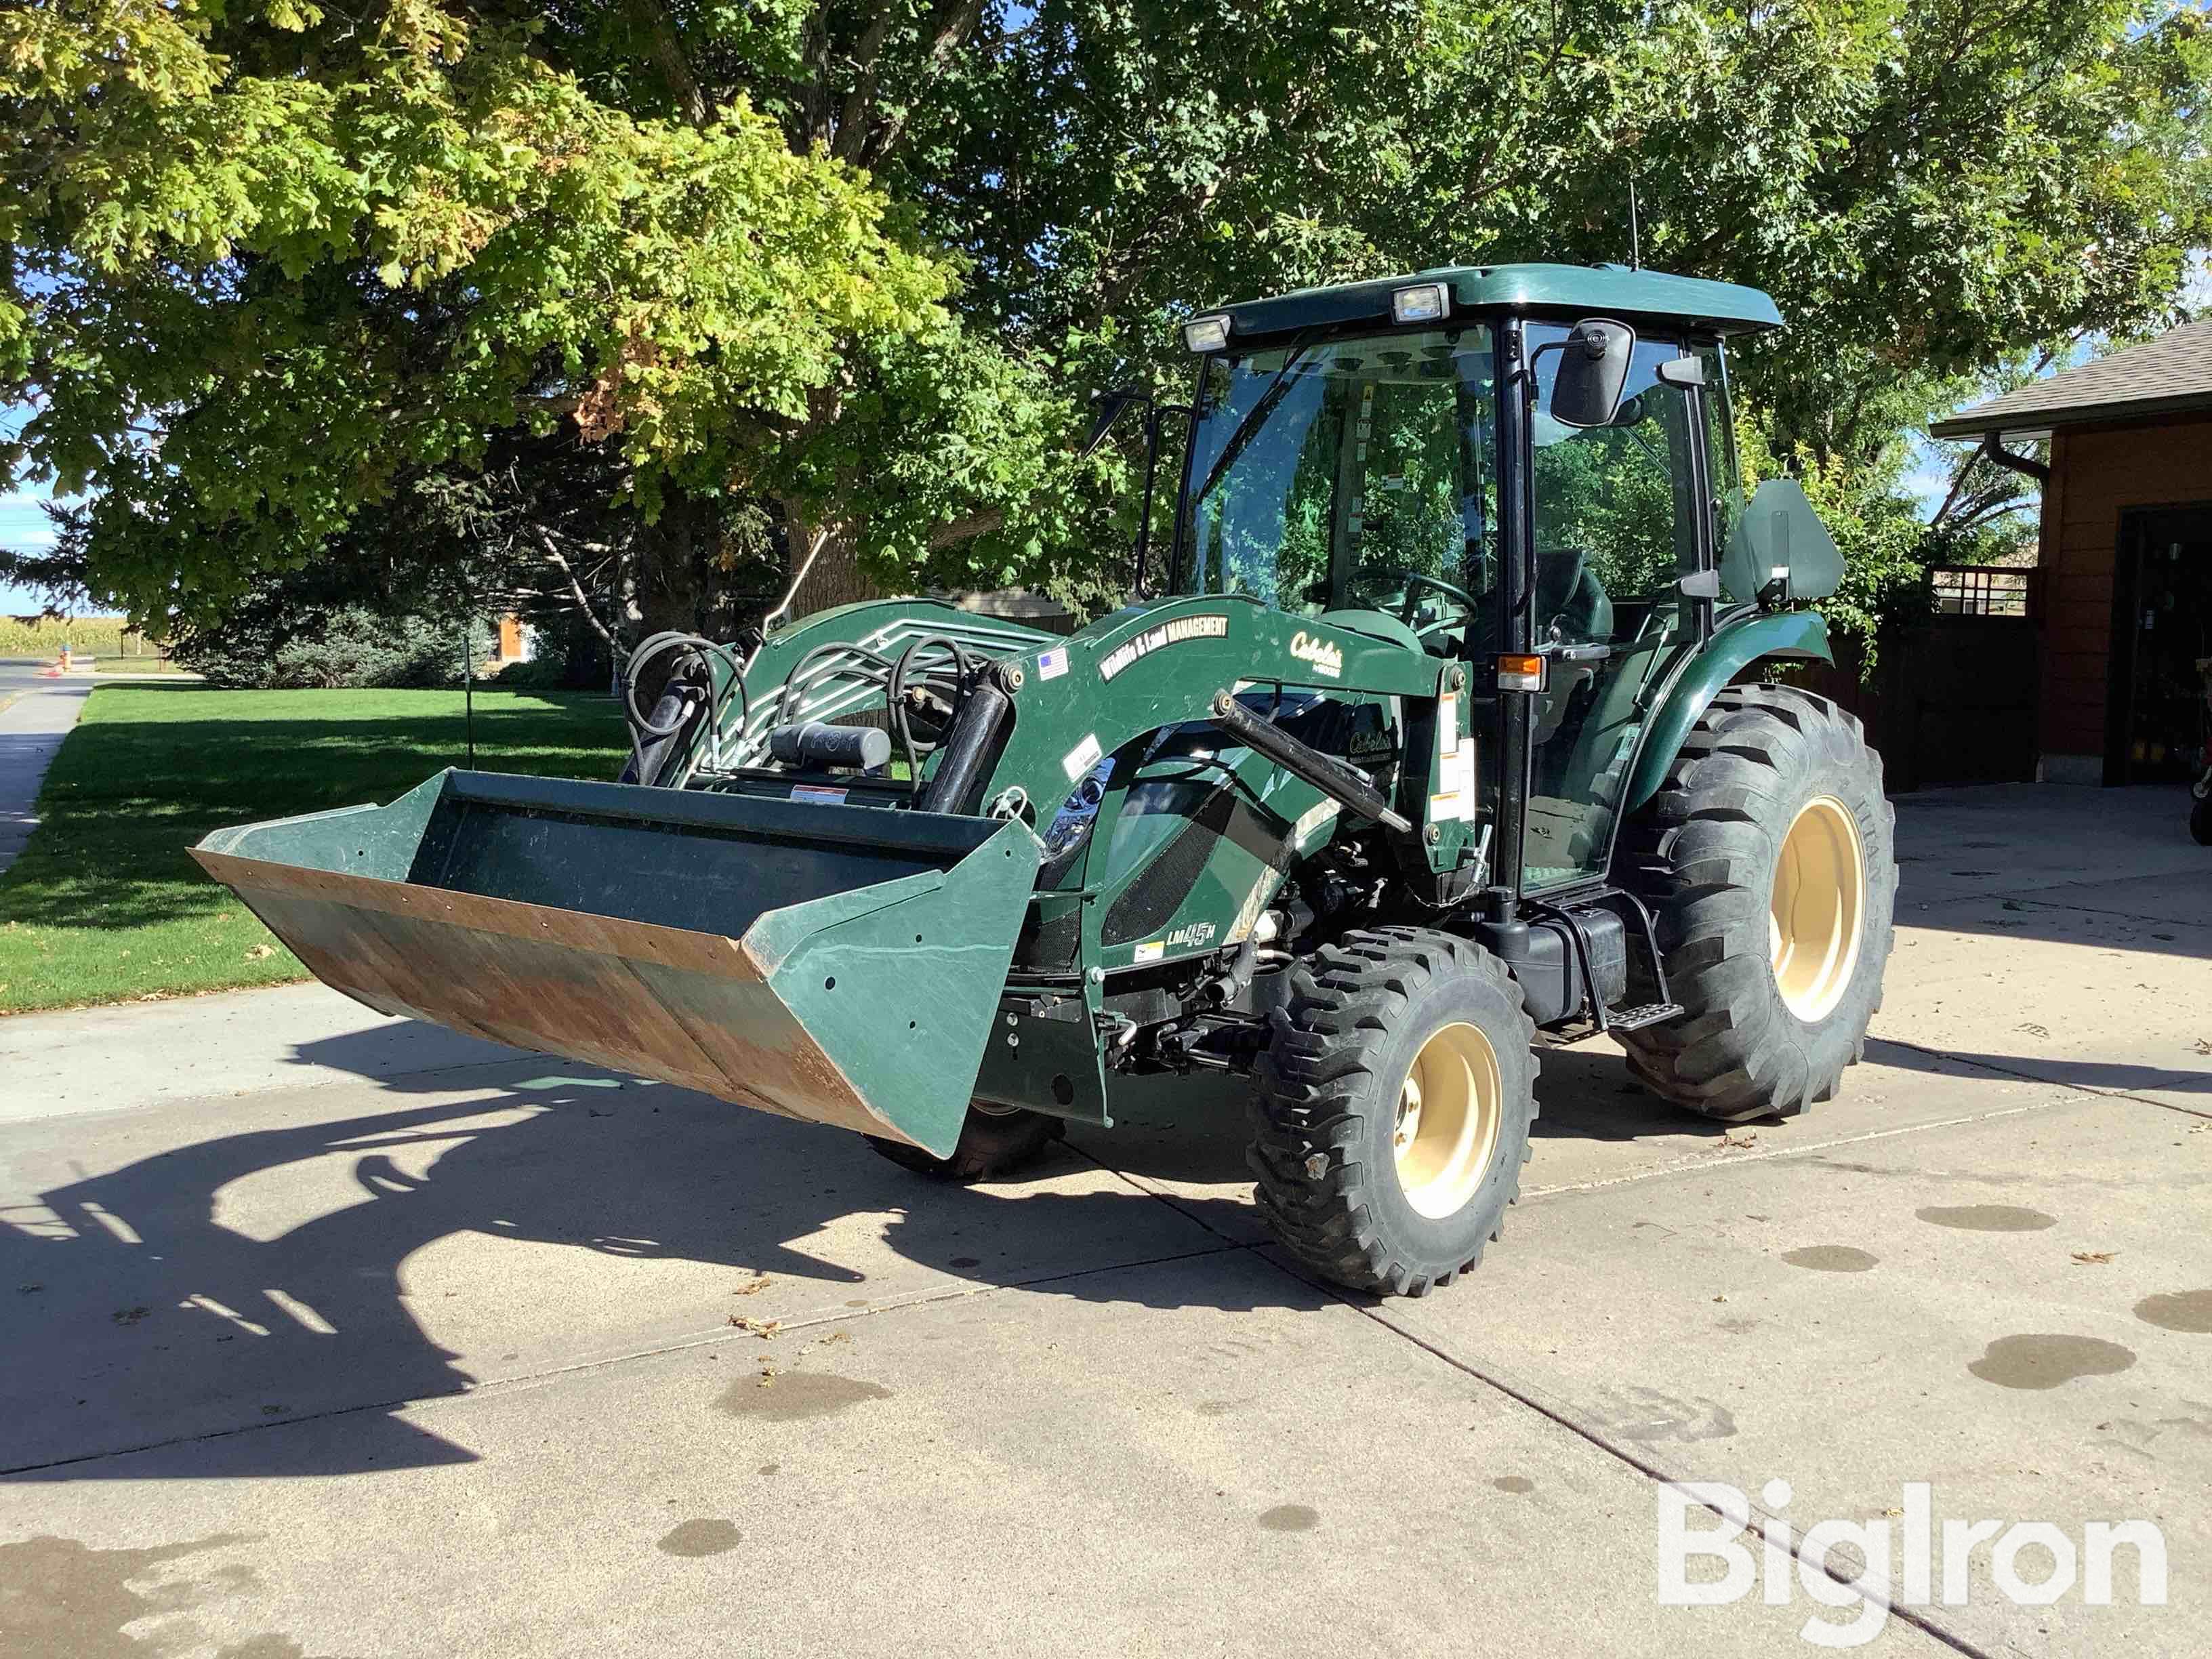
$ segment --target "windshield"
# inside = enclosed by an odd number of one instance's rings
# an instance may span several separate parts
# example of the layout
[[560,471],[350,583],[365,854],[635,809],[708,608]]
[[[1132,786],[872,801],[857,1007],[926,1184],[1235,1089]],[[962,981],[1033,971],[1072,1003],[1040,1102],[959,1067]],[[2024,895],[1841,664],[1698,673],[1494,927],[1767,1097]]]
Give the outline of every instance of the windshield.
[[1192,441],[1189,509],[1177,566],[1180,592],[1249,595],[1271,605],[1307,613],[1358,606],[1394,611],[1437,649],[1494,579],[1496,501],[1494,362],[1491,330],[1479,326],[1292,345],[1207,361]]

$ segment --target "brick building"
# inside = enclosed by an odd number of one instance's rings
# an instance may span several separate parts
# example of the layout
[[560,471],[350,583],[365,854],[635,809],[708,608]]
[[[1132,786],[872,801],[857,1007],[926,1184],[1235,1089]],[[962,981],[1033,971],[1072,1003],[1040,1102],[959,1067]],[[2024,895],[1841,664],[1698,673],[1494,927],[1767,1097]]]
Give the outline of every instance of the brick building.
[[[2036,630],[2039,687],[2034,722],[2041,776],[2050,781],[2115,785],[2191,777],[2204,737],[2200,659],[2212,657],[2212,321],[2185,325],[2141,345],[2086,363],[1932,424],[1933,436],[1978,439],[2000,459],[2044,477]],[[2048,438],[2047,470],[2015,455],[2016,445]]]

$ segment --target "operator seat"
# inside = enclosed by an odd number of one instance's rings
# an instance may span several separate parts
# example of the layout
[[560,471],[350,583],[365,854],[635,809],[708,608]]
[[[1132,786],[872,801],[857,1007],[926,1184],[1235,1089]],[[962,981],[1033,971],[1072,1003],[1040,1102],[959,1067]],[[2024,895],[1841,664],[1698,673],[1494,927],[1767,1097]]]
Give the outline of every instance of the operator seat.
[[[1536,553],[1532,629],[1533,641],[1539,648],[1553,638],[1555,625],[1560,640],[1569,642],[1610,641],[1613,626],[1613,606],[1600,580],[1580,549],[1562,548]],[[1536,775],[1547,793],[1557,791],[1556,776],[1563,772],[1568,757],[1547,746],[1564,724],[1584,706],[1601,664],[1559,661],[1551,666],[1548,688],[1537,702],[1529,739],[1536,752]]]
[[[1568,548],[1537,552],[1531,618],[1532,643],[1540,647],[1550,639],[1553,623],[1559,623],[1561,638],[1575,641],[1610,641],[1615,623],[1613,603],[1581,550]],[[1472,653],[1480,658],[1503,649],[1500,617],[1494,604],[1478,608],[1470,634]]]
[[1613,629],[1613,605],[1600,580],[1580,549],[1539,550],[1535,556],[1534,603],[1532,618],[1535,640],[1540,644],[1549,638],[1555,622],[1563,640],[1610,641]]

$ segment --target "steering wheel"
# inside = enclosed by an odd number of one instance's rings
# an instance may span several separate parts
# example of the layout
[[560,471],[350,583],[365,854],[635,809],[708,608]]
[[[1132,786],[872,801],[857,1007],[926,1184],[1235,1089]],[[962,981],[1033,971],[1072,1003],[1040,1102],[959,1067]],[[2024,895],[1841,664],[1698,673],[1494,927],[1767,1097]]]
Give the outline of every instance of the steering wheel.
[[1462,588],[1440,578],[1408,568],[1401,568],[1387,573],[1393,578],[1402,580],[1406,586],[1401,619],[1419,635],[1459,624],[1465,617],[1446,618],[1429,624],[1425,628],[1416,627],[1414,594],[1420,586],[1433,589],[1464,605],[1469,616],[1480,609],[1474,598]]

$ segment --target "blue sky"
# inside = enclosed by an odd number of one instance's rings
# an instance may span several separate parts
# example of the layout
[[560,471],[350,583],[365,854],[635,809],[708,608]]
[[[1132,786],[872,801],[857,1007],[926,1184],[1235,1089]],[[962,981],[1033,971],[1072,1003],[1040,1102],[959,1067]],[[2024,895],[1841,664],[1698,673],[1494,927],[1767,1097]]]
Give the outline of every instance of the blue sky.
[[[18,550],[50,546],[53,541],[52,529],[42,506],[51,495],[50,488],[23,489],[0,496],[0,547]],[[31,614],[41,609],[42,600],[36,593],[0,582],[0,614]],[[29,411],[24,405],[0,409],[0,434],[10,437],[19,431]]]
[[[51,545],[53,539],[51,525],[41,507],[50,493],[49,489],[20,490],[0,496],[0,547],[18,550]],[[0,582],[0,614],[29,614],[41,608],[40,598],[24,590]],[[0,434],[13,437],[27,416],[28,410],[20,405],[0,410]]]
[[[18,549],[52,544],[51,526],[40,506],[45,495],[19,493],[0,497],[0,546]],[[27,614],[40,609],[40,599],[23,590],[0,583],[0,613]]]

